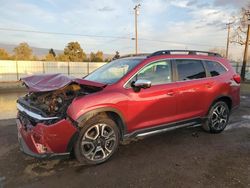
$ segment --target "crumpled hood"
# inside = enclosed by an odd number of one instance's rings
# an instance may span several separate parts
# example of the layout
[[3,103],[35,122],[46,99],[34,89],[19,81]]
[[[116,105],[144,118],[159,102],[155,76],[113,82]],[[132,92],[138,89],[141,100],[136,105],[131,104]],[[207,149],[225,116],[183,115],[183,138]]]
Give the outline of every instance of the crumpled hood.
[[62,88],[72,83],[77,83],[81,85],[91,86],[93,87],[102,88],[106,86],[106,84],[99,83],[82,79],[71,77],[61,74],[43,74],[39,75],[34,75],[26,77],[19,79],[25,84],[29,91],[30,92],[43,92],[55,90]]

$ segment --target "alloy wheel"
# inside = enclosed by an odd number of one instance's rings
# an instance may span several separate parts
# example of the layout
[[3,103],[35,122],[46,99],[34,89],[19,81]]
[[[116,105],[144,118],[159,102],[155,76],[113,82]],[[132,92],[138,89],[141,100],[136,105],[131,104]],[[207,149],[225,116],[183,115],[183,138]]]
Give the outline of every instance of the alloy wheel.
[[219,131],[220,130],[224,129],[227,124],[229,113],[228,115],[228,110],[226,108],[223,104],[220,104],[218,105],[213,109],[210,120],[211,124],[211,127],[214,129]]
[[115,144],[117,139],[116,136],[114,129],[110,126],[106,124],[99,123],[92,126],[86,131],[82,138],[81,143],[81,153],[88,159],[92,161],[100,161],[106,159],[112,152],[115,148]]

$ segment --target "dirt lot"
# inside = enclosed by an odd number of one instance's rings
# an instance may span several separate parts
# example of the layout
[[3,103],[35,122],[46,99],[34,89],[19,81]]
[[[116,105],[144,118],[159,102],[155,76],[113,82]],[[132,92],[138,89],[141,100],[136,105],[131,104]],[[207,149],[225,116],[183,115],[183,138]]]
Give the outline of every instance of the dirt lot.
[[16,128],[13,121],[0,121],[0,187],[40,187],[126,187],[188,187],[192,188],[197,187],[250,187],[250,95],[243,90],[241,107],[232,115],[229,126],[222,134],[209,134],[202,131],[200,127],[188,128],[165,133],[140,140],[127,145],[122,145],[112,159],[106,163],[96,166],[81,166],[74,159],[43,161],[39,161],[24,155],[19,150],[17,142],[17,135]]

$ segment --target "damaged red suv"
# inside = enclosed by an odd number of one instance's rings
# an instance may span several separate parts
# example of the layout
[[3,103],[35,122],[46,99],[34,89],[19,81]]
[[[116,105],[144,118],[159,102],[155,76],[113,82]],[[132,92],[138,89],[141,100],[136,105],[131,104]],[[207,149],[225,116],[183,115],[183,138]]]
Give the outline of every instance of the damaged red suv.
[[131,138],[140,137],[175,129],[200,124],[207,132],[218,133],[224,130],[228,122],[231,111],[240,104],[240,77],[235,72],[227,60],[223,58],[218,54],[209,52],[165,50],[156,52],[147,56],[136,56],[121,58],[108,63],[82,79],[71,78],[60,74],[50,75],[35,75],[21,79],[29,90],[28,94],[18,99],[17,103],[18,113],[17,120],[18,136],[21,149],[26,154],[39,158],[47,158],[59,156],[66,156],[73,152],[80,162],[88,164],[96,164],[104,162],[110,158],[116,151],[120,142]]

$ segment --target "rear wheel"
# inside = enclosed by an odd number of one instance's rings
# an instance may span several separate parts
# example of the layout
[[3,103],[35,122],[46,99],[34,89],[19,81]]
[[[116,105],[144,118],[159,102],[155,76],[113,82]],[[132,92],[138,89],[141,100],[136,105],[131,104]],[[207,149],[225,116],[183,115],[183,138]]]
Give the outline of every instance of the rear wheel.
[[113,120],[106,117],[98,116],[92,119],[85,124],[81,130],[80,133],[78,140],[76,142],[74,147],[75,155],[78,161],[82,163],[89,164],[97,164],[102,163],[106,161],[114,154],[118,147],[119,143],[119,131],[117,127],[117,126]]
[[219,133],[223,131],[227,125],[228,123],[230,112],[227,104],[223,101],[218,101],[220,102],[217,102],[211,107],[206,120],[203,124],[203,126],[204,130],[205,130],[212,133]]

